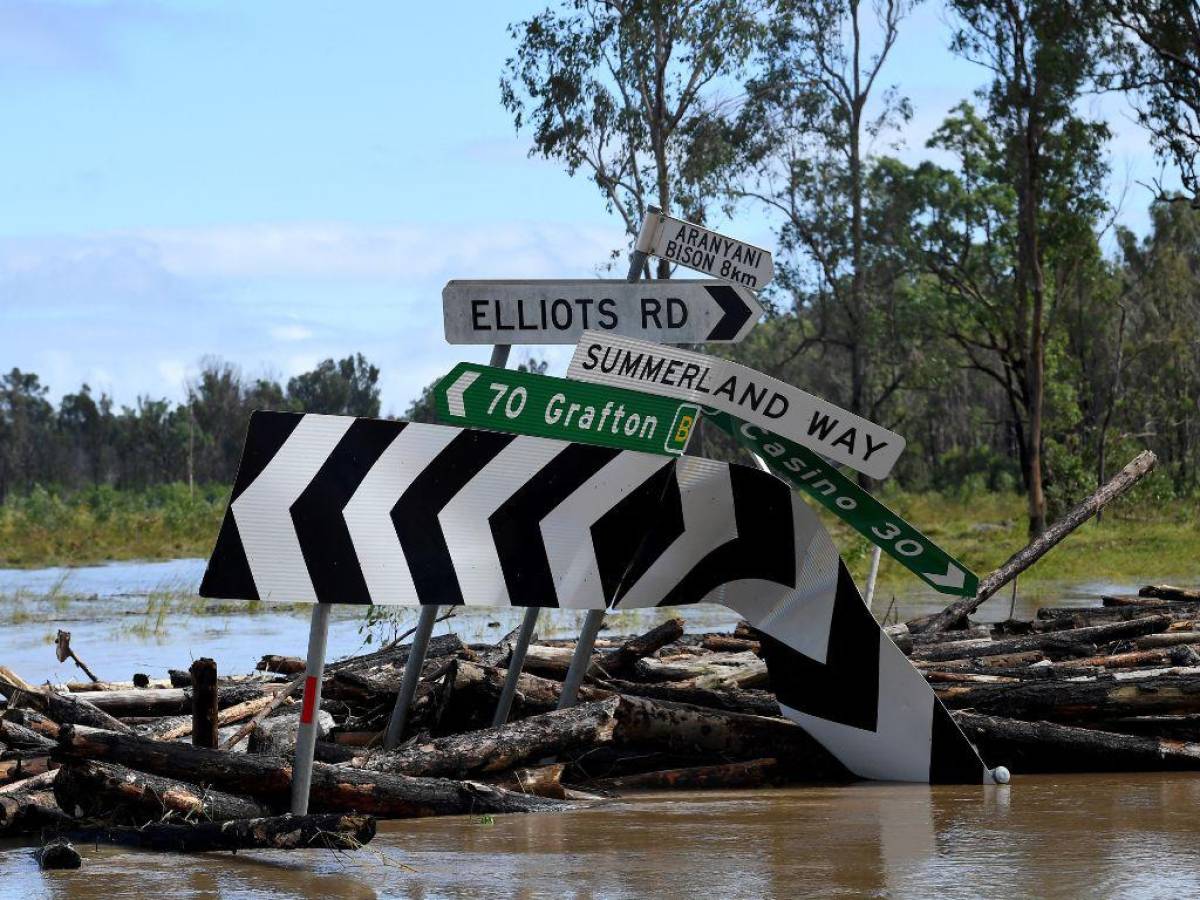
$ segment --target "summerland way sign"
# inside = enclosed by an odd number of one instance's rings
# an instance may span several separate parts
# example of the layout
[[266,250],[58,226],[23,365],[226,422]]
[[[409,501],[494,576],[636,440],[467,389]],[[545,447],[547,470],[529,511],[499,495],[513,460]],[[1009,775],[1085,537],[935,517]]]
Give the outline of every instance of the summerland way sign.
[[700,410],[697,405],[639,392],[477,364],[460,363],[435,387],[435,403],[439,418],[448,425],[469,425],[501,431],[662,454],[683,454]]
[[676,219],[650,207],[635,245],[639,251],[677,263],[732,283],[759,290],[771,281],[774,273],[772,256],[769,251],[717,233],[682,220]]
[[590,330],[580,339],[568,369],[568,378],[675,397],[716,409],[790,439],[832,460],[880,480],[887,476],[906,444],[901,436],[804,391],[742,365],[727,360]]
[[450,280],[442,291],[445,337],[450,344],[574,344],[588,329],[640,338],[660,343],[741,342],[763,313],[752,291],[715,280],[655,280],[634,282],[603,279],[572,280]]
[[763,459],[772,472],[797,490],[808,495],[882,549],[938,592],[951,595],[974,597],[978,589],[977,575],[811,450],[755,425],[742,422],[725,413],[705,410],[705,417]]

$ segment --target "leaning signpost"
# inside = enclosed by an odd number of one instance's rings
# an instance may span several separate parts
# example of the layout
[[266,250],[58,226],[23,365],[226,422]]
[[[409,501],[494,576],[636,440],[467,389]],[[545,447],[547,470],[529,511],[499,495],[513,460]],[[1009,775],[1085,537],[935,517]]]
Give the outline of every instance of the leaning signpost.
[[769,251],[665,214],[654,207],[649,207],[635,246],[638,251],[689,267],[734,284],[758,290],[766,286],[774,276],[773,258]]

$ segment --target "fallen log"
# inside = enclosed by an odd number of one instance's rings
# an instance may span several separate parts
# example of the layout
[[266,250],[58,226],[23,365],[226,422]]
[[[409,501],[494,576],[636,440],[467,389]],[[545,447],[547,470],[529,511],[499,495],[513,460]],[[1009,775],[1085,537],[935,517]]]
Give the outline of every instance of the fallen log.
[[21,758],[0,761],[0,782],[10,782],[17,781],[45,773],[51,769],[51,761],[48,755],[35,755]]
[[52,792],[60,808],[77,817],[100,819],[116,823],[141,825],[147,822],[179,819],[210,821],[222,821],[270,816],[272,812],[265,805],[243,797],[200,787],[190,783],[140,772],[120,765],[84,759],[72,761],[61,767]]
[[[459,660],[454,675],[452,690],[442,723],[451,731],[464,730],[489,724],[507,674],[506,669],[484,668],[464,660]],[[518,679],[510,720],[556,709],[562,686],[561,682],[522,672]],[[585,684],[580,687],[578,698],[581,703],[611,697],[611,692]]]
[[640,680],[655,682],[668,682],[691,681],[703,677],[714,676],[721,680],[736,675],[739,670],[746,669],[756,672],[760,669],[765,674],[766,669],[765,662],[752,652],[744,651],[737,653],[718,653],[698,655],[675,656],[657,659],[639,659],[632,668]]
[[996,668],[1011,668],[1028,667],[1047,658],[1041,650],[1032,650],[1018,653],[939,660],[911,659],[912,664],[920,670],[931,669],[950,671],[958,669],[974,671]]
[[48,842],[35,851],[35,857],[41,870],[71,870],[80,868],[82,860],[80,855],[70,842],[61,838],[56,838]]
[[1167,585],[1146,585],[1139,590],[1139,596],[1146,598],[1157,598],[1172,601],[1200,601],[1200,589],[1190,589]]
[[639,660],[650,656],[662,648],[678,640],[684,633],[684,622],[682,618],[674,617],[664,621],[644,634],[626,641],[616,649],[604,654],[599,663],[604,672],[613,675],[627,670]]
[[1040,721],[1032,722],[968,713],[954,713],[954,719],[987,759],[1002,763],[1015,773],[1066,772],[1200,771],[1200,744],[1129,735]]
[[919,654],[921,659],[928,661],[998,655],[1037,650],[1050,655],[1094,655],[1094,645],[1166,630],[1172,622],[1169,616],[1152,615],[1121,622],[992,641],[981,643],[974,641],[936,645],[914,651],[914,656]]
[[[135,736],[66,725],[60,732],[57,756],[66,759],[96,759],[116,763],[148,773],[213,786],[230,793],[246,795],[282,808],[290,802],[292,767],[290,759],[195,748],[183,743],[154,741]],[[523,812],[554,808],[560,805],[546,798],[526,796],[477,782],[432,778],[419,778],[353,769],[316,762],[313,767],[310,807],[314,812],[343,812],[351,810],[387,818],[410,818],[441,815]]]
[[1003,586],[1031,566],[1064,538],[1108,504],[1126,492],[1154,468],[1158,459],[1152,451],[1144,450],[1111,479],[1039,535],[1024,548],[1011,556],[1004,564],[981,581],[974,597],[963,598],[952,603],[939,613],[908,622],[911,631],[944,631],[964,624],[968,616]]
[[60,809],[52,792],[43,788],[39,790],[26,790],[0,795],[0,836],[9,837],[37,833],[48,827],[58,828],[72,823],[72,819]]
[[790,721],[741,713],[723,712],[683,704],[637,697],[622,696],[618,707],[615,739],[621,743],[690,754],[716,754],[723,760],[745,760],[761,758],[766,755],[776,758],[784,770],[811,780],[854,780],[848,771],[804,730]]
[[1039,621],[1068,620],[1076,627],[1122,621],[1126,621],[1151,614],[1171,616],[1174,621],[1200,616],[1200,603],[1168,603],[1160,601],[1156,605],[1140,607],[1122,606],[1110,607],[1054,606],[1039,608],[1035,616]]
[[784,775],[776,759],[769,758],[739,762],[664,770],[594,780],[588,784],[588,788],[614,792],[675,789],[692,790],[760,787],[782,779]]
[[[45,715],[59,724],[78,724],[131,734],[132,729],[96,706],[91,701],[78,696],[65,696],[52,692],[26,688],[6,677],[0,674],[0,691],[8,699],[10,707],[28,706]],[[97,693],[91,696],[102,696]]]
[[[87,700],[101,710],[113,716],[167,716],[184,715],[191,716],[194,688],[140,689],[91,693]],[[263,682],[222,685],[217,692],[219,710],[268,695],[273,695],[279,691],[278,685]],[[88,724],[83,721],[73,724]]]
[[293,675],[304,671],[306,666],[305,660],[297,657],[269,654],[263,656],[256,665],[256,670],[269,672]]
[[54,740],[15,722],[0,718],[0,742],[9,747],[24,750],[33,750],[47,753],[57,745]]
[[1099,720],[1134,715],[1165,714],[1190,714],[1200,712],[1200,675],[1156,675],[1132,681],[1118,681],[1111,677],[1089,681],[1031,681],[1013,685],[951,685],[937,691],[938,697],[948,706],[957,709],[970,709],[985,714],[1025,720],[1076,721]]
[[396,751],[374,753],[351,764],[356,767],[369,770],[419,776],[445,776],[459,778],[498,772],[553,754],[564,753],[610,741],[616,726],[617,697],[528,717],[498,726],[423,742],[414,742]]
[[351,850],[360,848],[372,840],[376,831],[375,819],[371,816],[330,814],[301,816],[285,815],[272,817],[186,824],[168,823],[151,823],[138,827],[111,826],[71,830],[71,837],[81,843],[107,843],[158,851],[187,852],[232,851],[254,849],[292,850],[301,849],[328,849]]
[[1135,640],[1135,644],[1139,650],[1147,650],[1171,647],[1179,645],[1200,644],[1200,632],[1192,631],[1171,631],[1166,633],[1146,635]]
[[567,799],[567,790],[560,780],[567,765],[561,762],[533,767],[515,769],[495,779],[491,779],[493,783],[511,790],[559,800]]
[[59,730],[59,725],[44,715],[34,710],[9,706],[3,713],[2,719],[22,726],[51,739],[56,738]]
[[759,641],[745,639],[723,634],[705,634],[701,640],[701,647],[716,652],[736,652],[749,651],[756,654],[760,652],[761,645]]
[[[217,713],[216,723],[219,728],[241,722],[274,704],[275,697],[271,695],[265,695],[225,708]],[[153,736],[160,740],[174,740],[192,733],[193,724],[190,717],[171,717],[174,724],[169,727],[162,727],[163,720],[155,720],[159,727],[140,732],[145,736]],[[286,704],[288,698],[284,698],[280,705]]]
[[780,715],[779,703],[771,692],[762,690],[707,689],[685,684],[672,683],[648,684],[615,680],[598,682],[596,686],[624,695],[676,702],[723,711],[747,713],[767,717],[776,717]]

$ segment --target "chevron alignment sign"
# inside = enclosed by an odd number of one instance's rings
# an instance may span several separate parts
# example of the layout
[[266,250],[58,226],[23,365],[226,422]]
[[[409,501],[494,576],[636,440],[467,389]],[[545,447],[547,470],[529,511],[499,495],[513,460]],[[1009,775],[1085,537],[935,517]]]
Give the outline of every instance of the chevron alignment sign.
[[598,609],[718,602],[736,611],[767,635],[764,655],[782,709],[858,776],[891,780],[979,783],[988,777],[982,762],[920,675],[874,622],[817,516],[777,478],[750,468],[689,457],[671,457],[471,429],[346,417],[260,412],[253,414],[239,474],[201,589],[203,597],[311,602],[564,607]]

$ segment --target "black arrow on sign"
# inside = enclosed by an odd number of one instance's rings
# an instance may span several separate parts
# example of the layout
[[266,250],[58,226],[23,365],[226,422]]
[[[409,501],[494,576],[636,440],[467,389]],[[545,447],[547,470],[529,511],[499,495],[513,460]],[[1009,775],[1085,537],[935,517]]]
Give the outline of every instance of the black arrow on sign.
[[706,285],[705,289],[716,303],[721,307],[723,314],[708,336],[707,340],[732,340],[753,314],[753,309],[748,305],[735,288],[727,285]]

